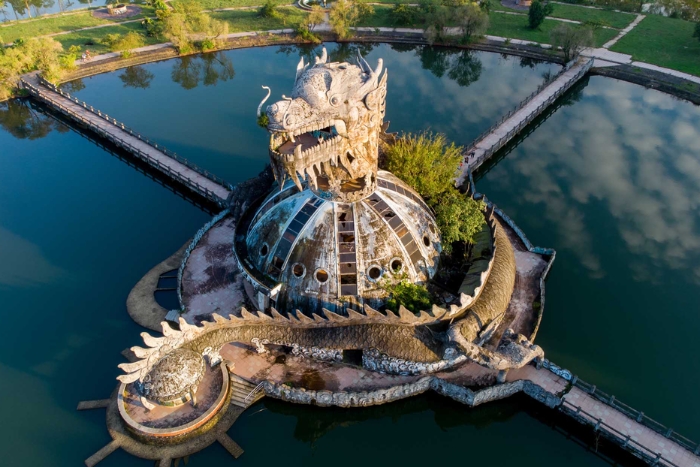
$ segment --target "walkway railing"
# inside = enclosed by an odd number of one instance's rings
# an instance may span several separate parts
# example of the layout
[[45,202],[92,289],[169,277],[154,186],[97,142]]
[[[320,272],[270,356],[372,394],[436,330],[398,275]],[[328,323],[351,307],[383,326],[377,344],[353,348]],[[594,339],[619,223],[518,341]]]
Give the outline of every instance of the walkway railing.
[[[80,121],[94,131],[128,150],[140,159],[176,180],[190,187],[201,195],[220,204],[226,201],[207,188],[188,177],[184,176],[168,167],[141,150],[135,147],[127,141],[105,131],[89,120],[79,115],[62,105],[58,101],[49,99],[42,91],[25,79],[22,79],[23,86],[32,94],[44,100],[50,100],[51,105],[55,106],[62,112]],[[201,168],[162,146],[152,141],[115,119],[110,117],[81,100],[73,96],[41,77],[37,76],[39,83],[49,89],[83,108],[102,119],[114,125],[118,128],[152,147],[172,159],[228,190],[232,190],[232,185],[221,178]]]
[[246,396],[244,400],[244,404],[249,404],[254,398],[264,387],[265,381],[264,381],[262,382],[261,382]]
[[[694,442],[647,416],[643,413],[620,401],[613,395],[609,395],[595,386],[580,379],[569,371],[558,366],[546,359],[543,359],[536,364],[538,368],[544,368],[570,382],[572,386],[577,388],[590,395],[595,399],[621,413],[645,427],[659,434],[696,455],[700,455],[700,443]],[[573,407],[573,412],[582,414],[598,422],[597,427],[602,426],[609,432],[623,441],[624,448],[630,443],[640,445],[643,454],[651,452],[650,459],[663,462],[671,467],[676,465],[659,454],[651,451],[617,430],[603,422],[599,418],[584,411],[564,398],[561,406],[565,408]]]
[[[535,109],[524,119],[520,121],[516,127],[512,129],[489,148],[475,160],[468,163],[472,167],[477,167],[506,144],[512,137],[518,133],[541,113],[544,109],[550,105],[586,74],[593,65],[594,60],[590,59],[575,75],[570,78],[554,93],[544,102]],[[474,151],[479,142],[495,131],[506,121],[526,106],[542,92],[546,88],[553,84],[574,66],[578,63],[572,60],[552,79],[541,84],[537,89],[494,124],[479,135],[469,147],[464,151],[467,155]]]
[[607,405],[655,432],[664,436],[697,455],[700,455],[700,443],[696,443],[685,437],[677,433],[672,429],[652,419],[643,413],[620,401],[613,395],[609,395],[592,385],[574,376],[572,380],[572,385],[589,394],[599,401]]
[[570,413],[575,416],[584,416],[595,422],[594,431],[603,431],[610,435],[618,439],[620,443],[624,448],[637,451],[655,465],[665,465],[671,467],[679,467],[678,465],[667,459],[661,454],[653,451],[642,444],[616,429],[595,416],[564,399],[562,402],[561,409]]

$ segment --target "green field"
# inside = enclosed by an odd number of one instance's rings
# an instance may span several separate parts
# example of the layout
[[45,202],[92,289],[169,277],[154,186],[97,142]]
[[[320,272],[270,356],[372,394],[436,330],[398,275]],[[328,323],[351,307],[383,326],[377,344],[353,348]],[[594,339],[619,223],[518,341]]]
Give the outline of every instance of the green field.
[[[548,19],[543,22],[539,29],[533,30],[528,27],[528,18],[525,16],[517,16],[493,12],[490,16],[490,23],[486,34],[516,39],[527,40],[542,43],[551,43],[550,32],[558,25],[563,23]],[[598,29],[594,31],[595,45],[598,47],[614,37],[618,34],[618,30],[608,29]]]
[[92,16],[92,12],[88,11],[62,16],[53,16],[37,20],[23,22],[2,27],[0,27],[0,35],[4,42],[13,42],[17,39],[22,38],[26,39],[34,37],[79,29],[83,28],[108,24],[117,24],[124,21],[134,20],[153,15],[153,8],[141,4],[143,10],[142,14],[128,18],[112,20],[99,19]]
[[253,10],[246,10],[215,12],[211,13],[212,18],[228,22],[230,32],[238,32],[292,28],[299,24],[304,17],[309,14],[304,11],[294,7],[280,7],[279,10],[281,14],[281,18],[261,18],[257,16],[257,11]]
[[[255,6],[260,6],[264,4],[266,0],[196,0],[205,9],[216,9],[233,8]],[[290,5],[295,2],[292,0],[271,0],[278,5]],[[176,4],[178,0],[170,1],[171,4]]]
[[[80,46],[82,50],[90,49],[93,55],[110,52],[109,47],[98,43],[108,34],[125,34],[131,31],[135,31],[140,33],[144,32],[143,26],[138,22],[125,24],[77,32],[54,37],[56,40],[62,44],[65,50],[74,45]],[[164,40],[152,37],[145,37],[145,45],[150,45],[160,43]]]
[[589,21],[602,23],[604,25],[619,29],[623,29],[633,21],[636,16],[632,14],[623,13],[607,10],[603,10],[580,7],[575,5],[553,4],[553,13],[549,16],[585,22]]
[[632,55],[634,60],[674,69],[695,75],[700,76],[700,39],[691,37],[696,23],[654,15],[649,15],[610,49],[614,51]]

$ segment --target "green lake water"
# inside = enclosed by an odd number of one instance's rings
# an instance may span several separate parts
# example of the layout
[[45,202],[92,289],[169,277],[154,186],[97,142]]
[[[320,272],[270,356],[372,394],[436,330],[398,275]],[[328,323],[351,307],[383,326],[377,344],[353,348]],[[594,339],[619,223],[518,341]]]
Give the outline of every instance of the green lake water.
[[[700,402],[692,396],[700,381],[694,335],[699,326],[700,236],[700,108],[661,93],[611,79],[592,77],[513,151],[477,178],[477,188],[504,209],[537,245],[556,248],[558,257],[548,279],[545,316],[537,341],[553,361],[689,437],[700,440]],[[148,269],[178,249],[210,216],[24,101],[0,105],[0,398],[2,466],[76,466],[109,441],[102,410],[76,412],[78,400],[106,398],[115,387],[121,350],[139,343],[141,330],[125,313],[125,298],[132,287]],[[353,410],[323,409],[263,400],[244,414],[228,432],[247,452],[236,462],[218,445],[192,456],[189,465],[422,465],[437,462],[540,466],[636,465],[635,461],[602,443],[600,450],[614,461],[595,454],[595,436],[523,396],[472,409],[431,394],[379,407]],[[272,101],[290,93],[296,64],[305,49],[268,46],[156,63],[86,79],[66,86],[80,98],[235,184],[262,171],[268,156],[266,133],[255,124],[255,108],[264,94],[261,84],[272,86]],[[378,45],[363,52],[372,66],[382,56],[389,71],[388,117],[393,131],[430,129],[442,132],[459,144],[467,144],[560,68],[554,65],[494,54]],[[153,465],[117,450],[100,466]],[[332,58],[355,56],[355,46],[330,46]]]

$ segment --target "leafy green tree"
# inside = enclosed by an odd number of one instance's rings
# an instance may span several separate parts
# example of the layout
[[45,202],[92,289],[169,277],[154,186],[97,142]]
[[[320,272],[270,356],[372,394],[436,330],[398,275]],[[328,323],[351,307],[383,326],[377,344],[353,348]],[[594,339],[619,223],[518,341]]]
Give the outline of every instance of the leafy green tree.
[[450,253],[454,242],[473,242],[474,235],[481,229],[485,222],[483,214],[484,204],[460,193],[454,186],[454,179],[457,168],[463,156],[463,148],[448,143],[444,135],[423,132],[417,135],[404,135],[392,145],[385,148],[384,154],[386,168],[418,191],[435,213],[438,226],[441,232],[444,251]]
[[437,6],[434,10],[427,18],[426,21],[427,27],[425,31],[425,37],[429,44],[432,45],[437,42],[445,42],[447,39],[445,32],[446,28],[451,20],[453,19],[451,8],[443,6]]
[[543,3],[539,0],[534,0],[531,4],[528,13],[528,18],[529,28],[534,29],[538,29],[546,17],[553,12],[553,6],[548,3]]
[[220,38],[228,33],[228,24],[214,19],[203,11],[201,4],[193,0],[184,0],[174,4],[172,10],[157,10],[157,16],[163,23],[163,34],[171,40],[181,54],[192,53],[195,49],[193,37],[196,34],[201,42],[208,40],[216,45]]
[[433,207],[441,234],[444,248],[447,252],[451,252],[451,245],[456,242],[465,242],[472,243],[475,235],[481,230],[485,222],[483,212],[485,208],[483,201],[477,201],[466,195],[461,193],[457,189],[453,188],[444,192],[439,203],[436,203]]
[[346,39],[352,35],[351,28],[361,21],[374,13],[374,8],[369,4],[355,0],[339,0],[334,3],[329,15],[329,19],[333,32],[341,39]]
[[486,31],[489,23],[488,14],[481,9],[476,3],[469,3],[465,5],[457,7],[454,11],[454,17],[456,24],[462,31],[462,43],[470,43],[476,37],[483,35]]
[[420,13],[420,10],[416,7],[411,6],[403,3],[396,3],[390,13],[391,21],[395,24],[401,26],[409,26],[414,24],[417,20]]
[[319,25],[325,21],[326,13],[324,9],[319,5],[313,5],[309,14],[306,21],[308,25],[309,30],[312,31]]
[[550,36],[554,49],[561,47],[565,60],[568,61],[579,54],[584,48],[592,46],[593,42],[593,34],[590,28],[582,27],[572,27],[562,22],[551,31]]

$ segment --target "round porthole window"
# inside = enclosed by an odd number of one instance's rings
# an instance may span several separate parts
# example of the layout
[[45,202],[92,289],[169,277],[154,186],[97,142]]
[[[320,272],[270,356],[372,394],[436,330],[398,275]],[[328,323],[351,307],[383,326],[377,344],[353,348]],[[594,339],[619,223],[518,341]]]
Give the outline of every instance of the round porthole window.
[[400,273],[403,268],[403,263],[400,258],[395,258],[391,261],[390,265],[392,273],[397,274],[395,273]]
[[428,236],[424,236],[423,238],[423,242],[426,247],[429,247],[431,244],[431,242]]
[[295,263],[292,267],[292,272],[294,276],[298,278],[302,278],[305,274],[306,270],[305,266],[299,263]]
[[376,266],[372,266],[368,269],[367,273],[369,278],[374,281],[378,280],[382,275],[382,270],[380,267]]
[[323,269],[318,269],[315,273],[315,277],[318,282],[322,284],[327,282],[329,278],[329,275],[327,271]]
[[436,234],[436,230],[435,226],[431,223],[428,224],[429,229],[432,234]]
[[267,255],[269,251],[269,247],[267,243],[263,243],[259,251],[260,255],[261,256],[263,257]]

